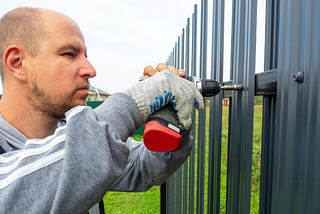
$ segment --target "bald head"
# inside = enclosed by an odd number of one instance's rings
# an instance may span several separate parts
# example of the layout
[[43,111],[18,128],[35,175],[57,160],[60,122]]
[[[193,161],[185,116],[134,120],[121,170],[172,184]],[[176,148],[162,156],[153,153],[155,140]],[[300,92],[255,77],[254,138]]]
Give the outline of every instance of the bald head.
[[47,24],[48,22],[52,22],[56,19],[63,19],[67,20],[71,23],[76,26],[75,22],[66,16],[62,14],[52,10],[37,8],[22,7],[10,11],[1,18],[0,23],[0,74],[3,79],[3,55],[7,47],[11,45],[19,45],[23,47],[26,51],[26,52],[32,56],[36,56],[38,54],[41,42],[46,38],[48,31],[50,31]]

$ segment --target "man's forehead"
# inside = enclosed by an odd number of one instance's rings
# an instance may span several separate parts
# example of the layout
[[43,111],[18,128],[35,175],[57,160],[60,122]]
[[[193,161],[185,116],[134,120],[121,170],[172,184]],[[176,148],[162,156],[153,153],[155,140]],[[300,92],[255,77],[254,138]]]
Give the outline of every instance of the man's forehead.
[[46,29],[50,31],[50,29],[54,30],[58,30],[71,29],[77,31],[78,31],[78,33],[82,35],[81,31],[79,27],[75,21],[69,17],[63,14],[56,11],[51,10],[47,9],[44,9],[40,12],[42,12],[42,18]]
[[[43,19],[44,23],[44,27],[47,34],[50,34],[47,36],[56,36],[60,34],[60,33],[63,34],[71,36],[78,36],[81,40],[85,40],[84,39],[83,35],[78,25],[70,18],[60,13],[53,11],[49,11],[48,13],[44,13]],[[62,39],[64,38],[59,38]]]
[[84,38],[82,33],[78,25],[69,17],[61,13],[52,10],[46,9],[41,10],[44,27],[45,34],[46,39],[44,41],[44,46],[51,46],[51,47],[55,46],[54,49],[58,48],[59,49],[68,49],[66,48],[73,49],[77,49],[86,50]]

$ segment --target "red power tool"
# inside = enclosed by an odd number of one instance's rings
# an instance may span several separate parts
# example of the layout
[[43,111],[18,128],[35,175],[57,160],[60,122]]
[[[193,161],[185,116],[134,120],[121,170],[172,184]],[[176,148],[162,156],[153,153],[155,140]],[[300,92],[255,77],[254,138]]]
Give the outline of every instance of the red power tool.
[[[152,114],[148,119],[145,125],[144,130],[143,140],[146,147],[150,150],[156,152],[165,152],[177,150],[180,147],[183,137],[188,137],[189,130],[185,130],[179,122],[176,112],[170,103]],[[186,78],[195,84],[195,85],[199,90],[203,97],[211,97],[216,95],[222,90],[240,90],[243,88],[242,85],[235,85],[221,86],[216,80],[201,79],[191,76]]]

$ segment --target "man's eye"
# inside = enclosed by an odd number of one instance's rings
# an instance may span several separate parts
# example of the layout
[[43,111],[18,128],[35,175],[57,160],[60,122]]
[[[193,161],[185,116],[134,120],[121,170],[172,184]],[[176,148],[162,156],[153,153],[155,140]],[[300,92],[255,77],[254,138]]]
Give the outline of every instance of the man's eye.
[[67,52],[62,54],[63,56],[74,57],[75,55],[75,54],[71,52]]

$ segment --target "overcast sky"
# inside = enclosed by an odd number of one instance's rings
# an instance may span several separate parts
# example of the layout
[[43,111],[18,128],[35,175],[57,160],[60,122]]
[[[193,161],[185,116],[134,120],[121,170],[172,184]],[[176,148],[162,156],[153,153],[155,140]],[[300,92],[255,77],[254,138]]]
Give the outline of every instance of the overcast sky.
[[183,28],[187,25],[187,17],[191,17],[194,9],[194,4],[200,4],[201,0],[88,0],[29,0],[7,0],[0,3],[0,15],[1,17],[8,11],[20,6],[27,6],[42,7],[56,10],[69,16],[77,22],[81,29],[85,37],[88,50],[88,57],[91,62],[97,71],[97,76],[91,80],[91,84],[110,93],[121,91],[126,89],[133,84],[139,81],[139,77],[143,75],[143,68],[147,65],[151,65],[155,66],[159,62],[164,62],[167,58]]
[[[90,81],[92,85],[110,93],[120,92],[125,90],[138,81],[143,74],[143,68],[148,65],[156,66],[157,63],[166,61],[176,42],[187,24],[187,18],[191,19],[194,9],[194,5],[198,3],[198,15],[200,14],[201,6],[201,0],[86,0],[8,0],[0,2],[0,17],[10,10],[20,6],[42,7],[56,10],[67,15],[76,21],[80,27],[85,37],[88,50],[88,58],[96,69],[98,75]],[[263,71],[264,34],[265,0],[258,0],[257,33],[256,66],[256,72]],[[224,80],[229,80],[231,35],[231,22],[232,0],[225,0],[224,69]],[[212,2],[209,0],[209,15]],[[210,31],[211,23],[207,23]],[[1,84],[0,89],[2,91]]]

